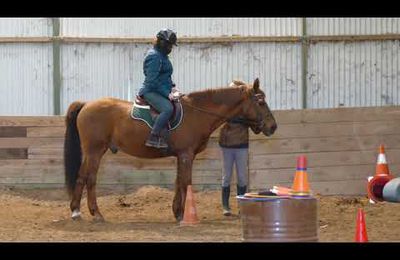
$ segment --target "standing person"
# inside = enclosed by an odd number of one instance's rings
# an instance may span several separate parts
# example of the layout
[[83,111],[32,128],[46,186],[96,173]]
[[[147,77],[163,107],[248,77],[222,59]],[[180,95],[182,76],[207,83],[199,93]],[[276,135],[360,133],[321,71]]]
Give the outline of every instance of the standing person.
[[173,93],[177,90],[171,77],[173,72],[173,68],[168,56],[171,53],[173,45],[177,46],[177,37],[175,32],[169,29],[163,29],[156,35],[156,39],[154,45],[147,53],[143,64],[143,68],[145,76],[144,82],[139,90],[138,95],[143,98],[155,108],[160,113],[155,122],[152,130],[145,144],[146,146],[158,148],[167,148],[168,146],[164,136],[161,135],[161,131],[166,125],[173,112],[173,107],[170,101],[174,99]]
[[[220,131],[219,138],[219,144],[222,150],[223,156],[222,194],[223,215],[227,216],[231,215],[231,210],[229,206],[230,190],[233,167],[235,163],[237,176],[237,195],[244,195],[247,191],[248,160],[249,136],[249,127],[242,118],[236,117],[227,122]],[[233,81],[230,86],[234,87],[236,86],[246,84],[240,81]],[[253,132],[255,131],[252,127]]]

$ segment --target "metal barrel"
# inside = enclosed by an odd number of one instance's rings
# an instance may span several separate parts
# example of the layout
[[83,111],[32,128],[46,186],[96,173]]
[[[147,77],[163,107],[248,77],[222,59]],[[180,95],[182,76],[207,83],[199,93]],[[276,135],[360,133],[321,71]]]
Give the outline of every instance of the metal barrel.
[[259,198],[253,199],[238,196],[237,198],[239,203],[242,229],[242,240],[246,242],[314,242],[318,241],[318,216],[317,201],[314,197],[294,198],[263,199]]
[[396,178],[395,178],[386,183],[384,187],[383,188],[383,198],[385,201],[392,202],[400,202],[400,177]]

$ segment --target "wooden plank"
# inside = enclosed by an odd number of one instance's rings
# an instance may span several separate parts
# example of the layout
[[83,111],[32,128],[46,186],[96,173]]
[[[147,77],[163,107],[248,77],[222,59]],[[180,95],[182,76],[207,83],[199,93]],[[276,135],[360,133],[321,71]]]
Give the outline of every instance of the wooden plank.
[[[101,172],[100,170],[96,178],[99,184],[109,183],[114,184],[119,184],[123,185],[128,184],[144,184],[148,185],[171,184],[175,184],[176,174],[176,170],[171,170],[147,171],[143,170],[135,171],[118,168],[113,171]],[[64,174],[63,169],[35,168],[37,169],[20,169],[17,175],[15,171],[5,171],[0,174],[0,183],[64,183]],[[195,184],[221,184],[221,171],[197,170],[193,170],[192,181]]]
[[46,148],[36,147],[30,147],[28,150],[28,159],[34,160],[47,159],[58,159],[62,160],[64,158],[64,154],[63,147]]
[[[309,181],[331,181],[346,180],[363,179],[367,180],[367,177],[375,175],[375,164],[370,164],[368,165],[356,165],[342,166],[312,167],[307,170],[308,176]],[[252,183],[279,182],[293,182],[295,174],[295,168],[293,169],[252,169],[249,171],[251,184]],[[400,164],[393,164],[390,168],[394,176],[398,176],[398,171],[400,168]]]
[[[351,122],[356,121],[360,122],[364,121],[395,120],[399,120],[400,110],[399,106],[390,106],[386,107],[376,107],[354,108],[315,109],[299,110],[279,110],[273,111],[275,117],[277,121],[278,125],[286,124],[328,122]],[[64,122],[65,118],[64,116],[0,116],[0,126],[48,126],[53,127],[55,126],[62,127],[66,126]],[[219,130],[215,130],[212,136],[217,136]]]
[[28,127],[27,130],[27,137],[59,137],[64,138],[66,129],[67,128],[58,126],[59,127]]
[[392,121],[378,121],[356,122],[344,122],[322,123],[311,123],[289,124],[280,126],[276,132],[271,137],[267,137],[261,134],[257,135],[250,132],[249,136],[250,140],[269,139],[295,138],[314,137],[350,136],[378,135],[399,134],[399,128],[400,120]]
[[[298,42],[302,39],[297,36],[249,36],[233,35],[231,36],[205,37],[179,37],[178,44],[181,43],[220,43],[243,42]],[[59,37],[60,40],[64,42],[92,43],[153,43],[153,38],[127,37]]]
[[328,35],[312,36],[308,36],[308,41],[312,44],[323,41],[345,41],[349,42],[364,41],[379,41],[398,40],[400,39],[400,35],[398,34],[380,34],[378,35]]
[[26,148],[0,148],[0,160],[11,159],[27,159],[28,157],[28,153]]
[[0,126],[52,126],[50,127],[57,126],[65,126],[65,117],[63,116],[0,116]]
[[50,42],[52,41],[52,37],[40,36],[42,37],[35,36],[37,37],[2,37],[4,36],[0,37],[0,43],[43,43]]
[[[363,150],[361,151],[348,151],[326,152],[297,153],[283,154],[274,154],[264,155],[266,154],[257,155],[250,151],[249,156],[249,169],[259,169],[296,168],[297,158],[300,155],[307,155],[308,167],[336,166],[345,165],[353,165],[372,164],[376,162],[378,154],[378,150]],[[385,151],[388,164],[400,164],[400,149],[386,149]]]
[[[344,180],[334,181],[314,182],[310,182],[310,188],[314,194],[327,195],[361,195],[366,196],[366,180],[361,179],[359,180]],[[261,184],[259,183],[255,183],[251,186],[251,190],[253,191],[267,189],[271,188],[274,185],[278,185],[287,187],[291,187],[292,183],[288,182],[284,182],[280,183],[265,183]]]
[[[98,175],[98,183],[110,183],[137,184],[157,185],[160,184],[174,184],[176,177],[176,171],[171,170],[153,171],[120,171],[118,170],[114,172],[109,172]],[[221,171],[214,171],[194,170],[192,176],[192,182],[196,184],[221,184]]]
[[63,161],[59,159],[44,159],[38,160],[23,159],[19,160],[1,160],[0,162],[0,166],[2,170],[7,169],[5,168],[10,168],[14,169],[32,167],[41,167],[62,165]]
[[373,107],[351,108],[316,109],[280,110],[272,111],[278,125],[278,130],[280,125],[285,124],[312,123],[333,122],[362,122],[383,120],[381,121],[399,120],[400,116],[400,108],[397,106],[388,106],[386,107]]
[[39,138],[29,137],[25,138],[19,137],[17,138],[1,138],[0,147],[1,148],[28,148],[34,146],[38,147],[43,146],[48,147],[46,148],[53,147],[63,147],[64,143],[64,138]]
[[278,139],[262,140],[250,141],[250,148],[253,154],[259,155],[260,154],[296,153],[315,152],[346,151],[374,150],[378,148],[380,144],[384,144],[387,149],[400,149],[400,135],[385,135],[379,136],[373,135],[371,136],[352,137],[354,136],[336,137],[298,138]]
[[0,137],[26,137],[27,135],[27,131],[26,127],[15,127],[5,126],[1,126],[0,129]]
[[[100,167],[104,167],[104,170],[112,170],[112,168],[124,168],[134,170],[161,170],[159,169],[167,170],[171,169],[176,170],[177,166],[176,159],[177,158],[171,157],[160,159],[140,159],[132,157],[128,160],[121,159],[115,158],[112,160],[102,160]],[[193,163],[193,169],[214,170],[222,168],[222,163],[220,160],[208,159],[203,159],[201,160],[195,160]]]
[[[28,159],[55,158],[59,158],[59,159],[63,158],[63,148],[61,145],[58,147],[49,148],[35,147],[30,147],[28,150]],[[222,156],[221,148],[207,148],[202,152],[196,155],[196,160],[205,159],[210,159],[221,160]],[[118,152],[117,154],[112,154],[108,151],[105,155],[104,158],[112,157],[125,158],[129,160],[136,157],[134,157],[126,154],[122,152]]]

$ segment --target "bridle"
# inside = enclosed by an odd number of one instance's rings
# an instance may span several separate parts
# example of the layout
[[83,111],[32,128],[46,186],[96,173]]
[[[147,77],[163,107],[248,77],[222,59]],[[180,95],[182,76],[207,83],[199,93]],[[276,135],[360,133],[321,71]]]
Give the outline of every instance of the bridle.
[[[241,122],[250,126],[254,126],[260,129],[265,125],[264,119],[262,117],[258,112],[257,114],[257,119],[253,120],[245,118],[239,120],[241,121]],[[232,118],[233,117],[227,117],[211,111],[197,107],[192,105],[185,101],[185,105],[192,108],[192,109],[214,116],[224,119],[229,122]],[[252,96],[251,99],[261,105],[265,105],[265,98],[264,94],[259,93]]]

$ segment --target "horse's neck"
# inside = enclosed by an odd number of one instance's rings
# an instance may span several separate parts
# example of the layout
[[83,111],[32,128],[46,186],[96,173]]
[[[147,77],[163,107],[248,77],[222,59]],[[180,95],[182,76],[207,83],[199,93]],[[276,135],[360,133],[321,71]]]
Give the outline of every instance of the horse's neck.
[[243,101],[244,98],[242,93],[240,93],[239,89],[227,88],[214,91],[210,89],[208,94],[207,91],[193,95],[191,105],[199,109],[199,111],[203,111],[205,116],[204,118],[211,132],[212,132],[228,120],[228,119],[237,115],[241,109],[239,104]]

